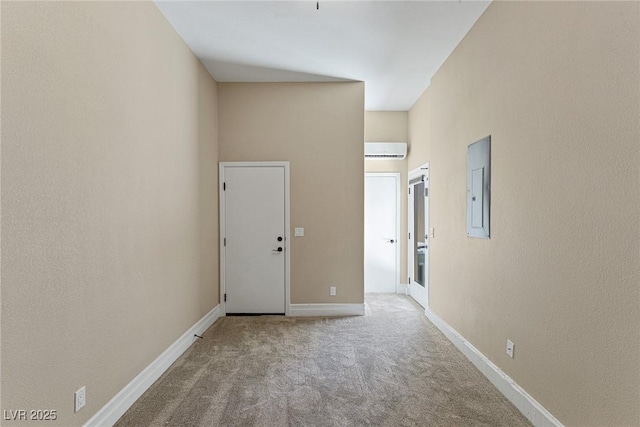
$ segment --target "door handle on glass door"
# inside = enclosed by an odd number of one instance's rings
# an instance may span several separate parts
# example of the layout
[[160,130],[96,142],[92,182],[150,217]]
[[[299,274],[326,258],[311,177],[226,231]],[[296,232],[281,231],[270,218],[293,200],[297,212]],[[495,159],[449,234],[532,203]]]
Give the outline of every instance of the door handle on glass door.
[[282,247],[278,247],[278,248],[271,251],[276,252],[282,252],[283,250],[283,248]]

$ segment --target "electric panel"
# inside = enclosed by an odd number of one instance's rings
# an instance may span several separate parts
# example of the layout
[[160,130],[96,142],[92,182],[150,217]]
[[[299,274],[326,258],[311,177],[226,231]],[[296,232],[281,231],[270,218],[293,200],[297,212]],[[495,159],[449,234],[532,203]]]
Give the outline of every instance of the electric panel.
[[490,238],[489,225],[490,203],[490,156],[491,137],[488,136],[468,146],[467,163],[467,237]]

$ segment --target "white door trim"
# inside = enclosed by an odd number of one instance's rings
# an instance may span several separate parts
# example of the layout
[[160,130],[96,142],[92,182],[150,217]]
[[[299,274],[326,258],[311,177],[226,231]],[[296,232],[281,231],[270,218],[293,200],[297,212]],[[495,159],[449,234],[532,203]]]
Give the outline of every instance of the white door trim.
[[224,172],[226,167],[284,167],[285,193],[285,205],[284,209],[285,215],[284,221],[285,225],[285,295],[285,315],[290,317],[290,252],[291,248],[290,231],[290,163],[287,161],[273,161],[271,162],[219,162],[219,206],[220,228],[220,240],[219,244],[220,262],[220,312],[221,316],[226,316],[226,305],[224,300],[224,296],[226,292],[225,275],[225,262],[224,237],[223,232],[226,228],[225,207],[224,188],[225,176]]
[[396,244],[396,270],[395,285],[396,293],[400,286],[400,273],[401,269],[400,262],[400,241],[401,231],[400,227],[401,219],[401,173],[397,172],[365,172],[365,183],[367,176],[374,176],[381,177],[388,176],[396,178]]

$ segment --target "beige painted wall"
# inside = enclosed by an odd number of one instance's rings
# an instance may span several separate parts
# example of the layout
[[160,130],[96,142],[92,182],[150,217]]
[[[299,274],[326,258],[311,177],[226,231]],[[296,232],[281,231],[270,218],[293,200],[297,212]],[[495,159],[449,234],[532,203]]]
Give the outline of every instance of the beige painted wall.
[[[291,201],[291,303],[363,303],[364,175],[364,83],[219,83],[220,161],[290,161]],[[305,227],[305,237],[293,237],[293,227]],[[337,296],[329,297],[329,288],[333,283],[337,288]]]
[[[365,112],[365,142],[408,142],[408,112],[398,111],[373,111],[371,112]],[[365,172],[396,172],[401,174],[401,211],[400,215],[401,225],[401,235],[399,236],[400,254],[400,284],[407,284],[408,277],[407,270],[407,201],[408,197],[407,190],[408,186],[407,179],[407,159],[402,160],[365,160]]]
[[[636,2],[493,2],[431,81],[429,88],[409,113],[411,148],[409,169],[429,160],[431,171],[431,224],[436,229],[431,248],[431,274],[430,301],[432,309],[566,425],[640,425],[640,230],[640,170],[639,166],[640,132],[640,4]],[[491,240],[472,239],[465,236],[466,145],[492,134]],[[516,343],[514,360],[504,353],[507,337]]]
[[[57,409],[58,419],[46,425],[80,426],[185,332],[218,303],[217,202],[217,122],[216,83],[151,2],[3,2],[2,7],[2,345],[2,410],[33,409]],[[73,392],[86,385],[87,407],[73,414]]]
[[[407,142],[408,138],[408,111],[367,111],[365,114],[365,142]],[[366,163],[373,162],[368,159]]]

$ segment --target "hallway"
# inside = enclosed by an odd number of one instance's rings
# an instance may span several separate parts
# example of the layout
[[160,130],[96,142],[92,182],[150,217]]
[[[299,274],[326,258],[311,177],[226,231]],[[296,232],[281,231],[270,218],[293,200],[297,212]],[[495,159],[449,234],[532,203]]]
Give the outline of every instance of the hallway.
[[225,317],[219,320],[144,394],[118,422],[116,426],[295,426],[336,426],[357,425],[392,426],[528,426],[529,422],[489,382],[425,317],[420,307],[407,297],[393,294],[366,294],[366,316],[338,318],[297,318],[273,316]]

